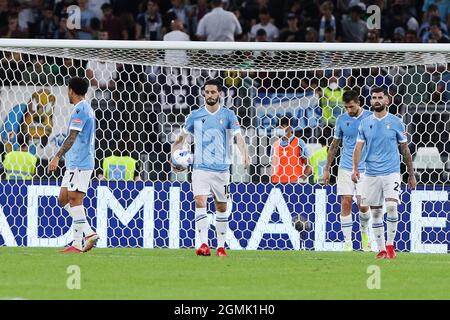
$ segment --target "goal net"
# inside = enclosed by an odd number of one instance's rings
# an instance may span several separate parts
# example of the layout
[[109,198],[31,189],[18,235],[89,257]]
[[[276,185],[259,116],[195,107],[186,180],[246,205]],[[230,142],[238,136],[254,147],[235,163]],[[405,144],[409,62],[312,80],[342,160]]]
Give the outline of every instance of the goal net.
[[[326,187],[321,182],[327,149],[331,142],[336,118],[344,112],[342,94],[344,90],[353,89],[360,93],[362,106],[370,107],[370,89],[374,86],[385,87],[391,97],[390,112],[402,118],[406,125],[408,140],[419,185],[414,191],[406,189],[407,174],[403,163],[401,169],[403,179],[396,246],[399,251],[448,253],[450,244],[449,159],[450,101],[450,46],[425,44],[316,44],[92,41],[22,41],[2,39],[0,43],[0,122],[2,166],[0,189],[0,246],[62,246],[70,241],[72,220],[66,211],[58,206],[57,199],[64,169],[62,160],[58,170],[50,176],[47,172],[48,162],[66,139],[68,121],[73,108],[67,99],[67,83],[71,76],[90,78],[91,85],[88,95],[97,119],[96,142],[96,169],[85,202],[89,222],[100,235],[99,247],[191,248],[196,246],[193,197],[190,184],[190,172],[175,175],[169,164],[170,146],[191,111],[203,106],[202,87],[207,79],[219,79],[224,85],[223,105],[236,113],[249,149],[251,167],[245,171],[237,146],[233,145],[230,192],[228,245],[231,249],[302,250],[342,250],[343,242],[339,219],[340,206],[336,191],[337,160],[333,163],[331,185]],[[305,179],[289,183],[273,183],[273,147],[279,138],[278,121],[287,116],[296,136],[305,142],[314,173]],[[357,207],[353,205],[353,241],[355,250],[360,249],[361,234]],[[209,207],[211,245],[215,247],[214,205],[210,200]],[[121,163],[111,164],[108,160],[117,155],[132,157]],[[134,173],[127,172],[128,164],[134,168]]]

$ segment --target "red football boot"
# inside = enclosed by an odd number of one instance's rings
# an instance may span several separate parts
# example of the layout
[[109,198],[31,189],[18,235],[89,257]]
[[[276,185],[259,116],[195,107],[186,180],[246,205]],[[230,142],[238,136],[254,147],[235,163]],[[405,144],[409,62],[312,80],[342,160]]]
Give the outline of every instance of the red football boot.
[[73,246],[70,246],[65,249],[59,252],[66,253],[80,253],[83,251]]
[[384,250],[382,250],[377,254],[376,259],[386,259],[387,257],[387,252]]
[[387,259],[395,259],[396,257],[395,247],[392,245],[386,245]]
[[220,257],[226,257],[227,255],[226,251],[225,251],[224,247],[219,247],[216,252],[216,255]]
[[203,243],[196,251],[196,255],[199,256],[210,256],[211,254],[211,252],[209,246],[205,243]]

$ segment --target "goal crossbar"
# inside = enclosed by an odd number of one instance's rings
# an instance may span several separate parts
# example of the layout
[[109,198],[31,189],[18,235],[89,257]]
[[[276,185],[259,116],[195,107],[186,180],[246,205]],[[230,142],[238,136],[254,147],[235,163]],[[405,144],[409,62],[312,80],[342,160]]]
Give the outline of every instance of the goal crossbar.
[[[243,42],[169,41],[125,41],[103,40],[65,40],[17,39],[0,39],[0,50],[67,58],[96,60],[120,63],[197,68],[205,68],[219,70],[306,70],[398,66],[433,64],[439,63],[444,64],[450,62],[450,44],[412,44],[382,43],[378,44],[370,43],[307,43]],[[258,52],[257,56],[250,57],[247,52]],[[169,53],[170,59],[166,58]]]

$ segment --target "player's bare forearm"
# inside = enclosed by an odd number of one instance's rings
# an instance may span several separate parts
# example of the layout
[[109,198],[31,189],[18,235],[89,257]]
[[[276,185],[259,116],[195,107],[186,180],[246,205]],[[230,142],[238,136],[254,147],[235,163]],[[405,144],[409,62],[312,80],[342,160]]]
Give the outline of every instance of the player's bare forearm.
[[338,149],[340,145],[340,139],[333,139],[333,140],[330,147],[328,151],[326,164],[325,165],[325,170],[329,171],[331,167],[331,165],[334,159]]
[[355,183],[357,183],[360,178],[360,173],[359,175],[358,167],[361,155],[361,153],[363,145],[364,142],[357,142],[354,149],[353,154],[352,161],[353,159],[353,166],[352,181]]
[[357,142],[354,150],[352,159],[353,161],[353,171],[358,171],[358,166],[360,161],[362,148],[363,146],[363,142]]
[[248,149],[247,144],[246,144],[244,139],[240,133],[236,135],[236,139],[237,145],[242,155],[246,157],[247,155],[248,157]]
[[407,169],[409,176],[414,176],[414,170],[413,165],[412,156],[408,147],[407,143],[401,143],[400,146],[400,151],[403,157],[405,163],[407,167]]
[[236,136],[236,141],[238,148],[240,151],[243,157],[243,159],[244,167],[247,168],[250,166],[250,159],[248,153],[248,148],[246,143],[244,139],[241,134],[242,133],[238,133]]
[[61,158],[73,145],[74,144],[76,139],[79,132],[75,130],[70,130],[69,136],[67,137],[59,151],[57,153],[55,157]]
[[176,150],[181,149],[185,141],[186,137],[187,136],[183,133],[181,133],[176,137],[175,141],[172,145],[171,149],[171,153],[175,152]]

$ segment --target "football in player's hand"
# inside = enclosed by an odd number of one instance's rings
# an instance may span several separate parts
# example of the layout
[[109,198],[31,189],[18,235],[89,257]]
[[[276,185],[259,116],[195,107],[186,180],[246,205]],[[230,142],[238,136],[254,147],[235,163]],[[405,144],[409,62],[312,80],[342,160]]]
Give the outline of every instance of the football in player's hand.
[[188,150],[184,149],[179,149],[175,151],[174,151],[172,155],[172,159],[171,160],[174,167],[179,170],[186,170],[193,162],[193,157],[192,153]]

